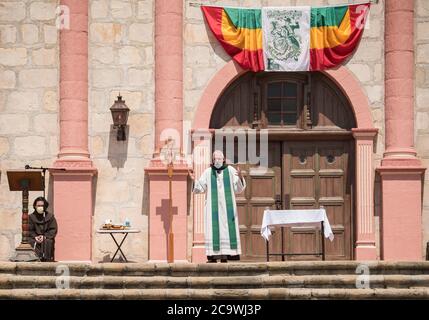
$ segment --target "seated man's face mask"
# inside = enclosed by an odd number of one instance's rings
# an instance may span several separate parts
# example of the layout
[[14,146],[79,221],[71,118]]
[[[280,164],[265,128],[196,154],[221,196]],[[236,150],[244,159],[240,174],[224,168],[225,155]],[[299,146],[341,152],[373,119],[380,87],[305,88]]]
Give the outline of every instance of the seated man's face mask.
[[43,214],[44,212],[44,206],[43,205],[41,206],[36,206],[36,212],[40,214]]

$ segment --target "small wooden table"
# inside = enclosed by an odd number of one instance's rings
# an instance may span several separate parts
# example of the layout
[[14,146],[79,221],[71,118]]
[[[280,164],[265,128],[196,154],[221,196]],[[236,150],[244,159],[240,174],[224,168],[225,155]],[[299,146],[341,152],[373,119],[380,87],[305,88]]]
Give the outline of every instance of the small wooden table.
[[[99,229],[98,228],[97,233],[104,234],[110,234],[117,247],[117,249],[113,256],[111,260],[112,263],[119,251],[121,253],[125,261],[128,262],[127,258],[126,257],[121,248],[125,240],[130,233],[140,233],[140,230],[134,229],[125,229],[121,230],[111,229]],[[124,234],[124,235],[120,243],[119,244],[114,236],[114,234]]]

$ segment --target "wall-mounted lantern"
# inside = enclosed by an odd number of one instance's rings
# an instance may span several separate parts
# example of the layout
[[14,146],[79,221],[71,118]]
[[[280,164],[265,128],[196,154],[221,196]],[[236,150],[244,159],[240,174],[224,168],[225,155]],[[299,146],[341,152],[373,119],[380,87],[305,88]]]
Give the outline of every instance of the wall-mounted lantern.
[[126,140],[126,138],[125,129],[127,124],[128,116],[130,109],[126,106],[125,101],[126,100],[122,100],[122,96],[119,94],[118,98],[115,102],[111,107],[110,110],[112,114],[113,122],[114,126],[113,127],[118,129],[117,134],[117,139],[118,141],[122,141]]

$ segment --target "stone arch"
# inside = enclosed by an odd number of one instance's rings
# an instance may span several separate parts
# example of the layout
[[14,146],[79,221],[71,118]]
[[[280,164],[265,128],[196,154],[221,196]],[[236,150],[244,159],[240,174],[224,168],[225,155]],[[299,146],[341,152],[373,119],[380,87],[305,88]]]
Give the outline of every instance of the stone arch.
[[[224,91],[233,81],[246,72],[238,64],[231,60],[213,77],[205,89],[197,107],[193,124],[193,129],[208,129],[211,116],[217,100],[221,96]],[[338,68],[324,71],[321,71],[335,83],[349,101],[356,119],[357,128],[374,129],[369,102],[363,90],[355,76],[343,65]]]

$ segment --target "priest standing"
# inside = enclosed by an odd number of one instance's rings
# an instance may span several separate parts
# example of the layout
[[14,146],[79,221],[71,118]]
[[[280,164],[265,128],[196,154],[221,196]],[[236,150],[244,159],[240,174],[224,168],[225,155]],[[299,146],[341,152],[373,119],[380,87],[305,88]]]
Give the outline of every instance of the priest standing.
[[211,166],[204,171],[199,179],[195,179],[195,176],[192,170],[188,171],[193,183],[193,193],[206,193],[204,222],[205,228],[205,248],[208,262],[217,262],[218,258],[222,262],[227,262],[227,260],[239,260],[241,252],[240,236],[239,229],[235,193],[240,193],[246,188],[246,182],[242,175],[239,167],[236,169],[231,166],[226,164],[222,151],[216,150],[213,154],[212,162]]

